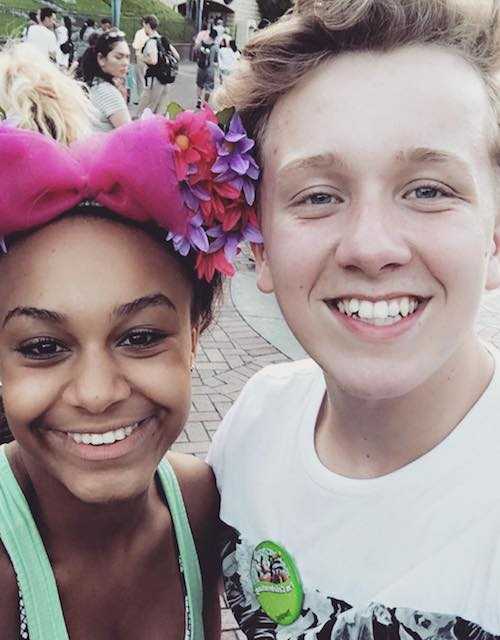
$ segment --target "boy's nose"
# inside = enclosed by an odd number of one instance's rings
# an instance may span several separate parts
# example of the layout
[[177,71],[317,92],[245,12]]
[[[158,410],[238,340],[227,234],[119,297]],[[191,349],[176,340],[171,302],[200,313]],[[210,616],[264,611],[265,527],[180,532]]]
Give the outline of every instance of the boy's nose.
[[385,270],[393,269],[407,264],[411,261],[412,255],[411,247],[403,235],[395,217],[380,208],[367,205],[353,214],[343,234],[336,251],[335,257],[338,264],[345,269],[358,270],[370,277],[375,277]]

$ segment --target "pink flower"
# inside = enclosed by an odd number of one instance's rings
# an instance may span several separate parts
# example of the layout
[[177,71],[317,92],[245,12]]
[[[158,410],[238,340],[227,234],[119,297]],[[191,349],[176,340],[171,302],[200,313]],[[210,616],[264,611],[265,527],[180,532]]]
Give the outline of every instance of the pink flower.
[[206,123],[215,120],[215,115],[207,108],[202,114],[185,111],[178,115],[175,120],[169,122],[169,129],[170,141],[174,146],[176,171],[178,180],[185,180],[189,173],[190,165],[197,164],[203,159],[203,163],[210,165],[216,159],[216,148],[212,133]]

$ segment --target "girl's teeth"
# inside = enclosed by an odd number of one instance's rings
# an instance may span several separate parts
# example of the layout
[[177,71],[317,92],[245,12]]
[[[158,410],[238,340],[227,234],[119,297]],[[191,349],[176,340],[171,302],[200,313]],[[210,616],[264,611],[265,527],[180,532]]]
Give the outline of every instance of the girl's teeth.
[[383,300],[374,303],[370,301],[355,299],[344,299],[337,301],[337,307],[339,311],[349,316],[357,314],[356,319],[377,326],[390,325],[415,312],[419,305],[417,300],[405,296],[399,299]]
[[97,446],[105,444],[113,444],[114,442],[122,440],[131,435],[135,429],[139,426],[140,422],[137,422],[132,425],[125,426],[118,429],[106,432],[102,434],[74,433],[67,434],[78,444],[82,443]]

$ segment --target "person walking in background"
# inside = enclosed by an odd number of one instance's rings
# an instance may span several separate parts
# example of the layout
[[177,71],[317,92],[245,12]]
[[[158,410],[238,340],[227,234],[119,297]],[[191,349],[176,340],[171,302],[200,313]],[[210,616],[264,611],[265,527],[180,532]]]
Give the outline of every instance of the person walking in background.
[[88,18],[83,24],[81,28],[79,33],[79,37],[75,52],[75,56],[77,60],[81,59],[89,47],[89,40],[92,35],[96,33],[95,24],[95,20]]
[[40,11],[40,20],[38,24],[31,25],[27,31],[26,37],[26,41],[34,46],[46,58],[55,61],[58,48],[58,45],[54,30],[56,22],[56,14],[55,10],[49,7],[42,7]]
[[168,54],[173,55],[178,62],[180,57],[176,49],[173,47],[165,36],[161,36],[158,32],[158,19],[153,15],[144,17],[144,28],[148,39],[145,44],[142,51],[143,60],[147,67],[145,77],[145,88],[141,97],[138,110],[138,116],[139,118],[147,107],[154,113],[164,115],[168,104],[168,95],[169,83],[165,82],[163,65],[168,64]]
[[202,41],[209,39],[210,32],[207,22],[203,22],[200,31],[196,35],[194,39],[194,49],[195,55],[197,51],[198,51]]
[[38,17],[37,12],[31,10],[28,14],[28,20],[26,25],[23,31],[22,38],[24,41],[27,39],[27,35],[29,30],[31,26],[39,24],[38,23]]
[[196,51],[196,60],[198,68],[196,80],[197,94],[197,98],[196,109],[201,108],[203,104],[209,101],[210,95],[214,88],[215,69],[217,61],[217,56],[218,48],[216,44],[217,31],[212,27],[207,38],[201,40],[199,46]]
[[39,55],[30,43],[10,43],[0,51],[0,108],[7,116],[3,124],[11,125],[18,128],[32,130],[53,138],[60,143],[68,145],[92,134],[92,123],[95,113],[89,98],[79,83],[61,71],[45,57]]
[[144,80],[147,69],[146,65],[144,61],[142,51],[148,39],[144,26],[144,17],[141,22],[141,28],[136,31],[132,45],[135,53],[136,62],[135,69],[135,79],[137,95],[137,99],[136,104],[138,104],[145,87],[145,80]]
[[241,55],[234,40],[230,40],[228,45],[224,39],[223,39],[218,51],[218,62],[219,76],[221,84],[225,81],[223,80],[228,77]]
[[215,41],[217,45],[220,45],[225,33],[225,28],[224,26],[222,17],[219,16],[215,21],[214,27],[213,27],[216,32],[216,36]]
[[111,19],[109,17],[105,17],[100,20],[100,25],[96,32],[100,35],[101,35],[105,33],[108,33],[113,27]]
[[63,22],[56,27],[55,33],[58,44],[58,48],[56,54],[56,61],[59,67],[64,70],[68,70],[73,63],[74,53],[74,44],[72,38],[72,19],[68,16],[63,16]]
[[91,101],[98,113],[98,119],[94,127],[96,131],[109,131],[131,121],[124,94],[120,89],[126,76],[130,59],[130,52],[124,34],[118,31],[112,31],[97,37],[96,45],[88,49],[81,62],[81,71],[85,82],[89,88],[89,93]]

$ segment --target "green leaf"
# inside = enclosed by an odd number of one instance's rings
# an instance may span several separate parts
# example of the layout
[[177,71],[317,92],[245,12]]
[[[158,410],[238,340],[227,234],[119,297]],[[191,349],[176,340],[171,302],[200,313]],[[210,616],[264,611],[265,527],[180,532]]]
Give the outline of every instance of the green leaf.
[[216,113],[217,120],[218,120],[220,126],[225,130],[229,123],[235,112],[235,107],[230,107]]
[[5,120],[6,118],[6,114],[3,108],[1,106],[0,109],[0,121]]
[[175,102],[171,102],[167,107],[166,112],[169,118],[169,119],[174,120],[180,113],[185,112],[183,108],[179,103]]

